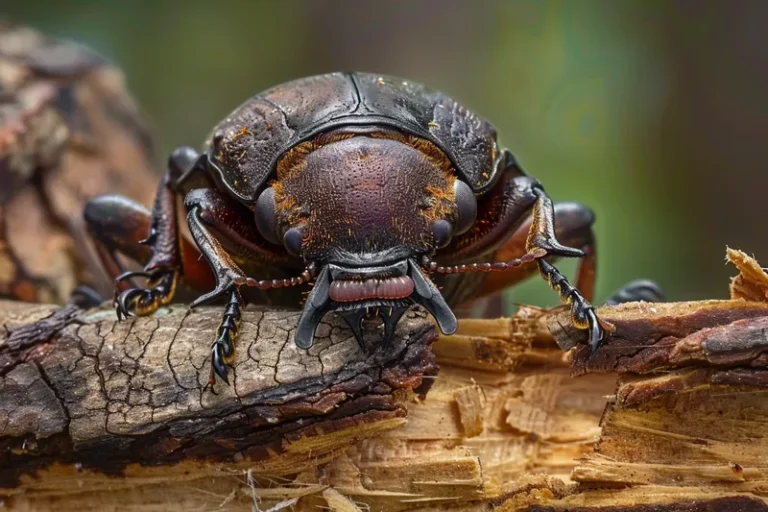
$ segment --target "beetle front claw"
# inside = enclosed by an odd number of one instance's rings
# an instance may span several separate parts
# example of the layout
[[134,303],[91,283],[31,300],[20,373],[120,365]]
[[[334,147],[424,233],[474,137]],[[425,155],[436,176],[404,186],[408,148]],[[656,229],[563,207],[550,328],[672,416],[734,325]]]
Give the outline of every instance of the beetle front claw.
[[116,283],[138,276],[150,278],[147,288],[132,288],[121,292],[115,296],[115,307],[117,316],[119,320],[135,315],[144,316],[152,314],[161,306],[167,305],[173,298],[178,277],[178,271],[160,271],[151,274],[144,272],[127,272],[116,278]]
[[585,301],[579,301],[573,304],[572,309],[572,321],[575,326],[587,330],[589,334],[588,338],[588,342],[591,348],[591,354],[593,357],[600,347],[607,334],[615,331],[615,327],[612,323],[605,321],[598,317],[592,305]]
[[532,243],[530,254],[534,250],[546,251],[540,257],[548,255],[576,258],[581,258],[585,256],[585,254],[583,250],[562,245],[556,240],[546,239],[542,237],[537,237]]
[[604,332],[596,315],[593,309],[589,309],[586,313],[589,325],[589,342],[591,349],[591,354],[594,355],[597,351],[604,337]]
[[228,294],[237,293],[240,286],[247,286],[249,283],[248,278],[243,274],[232,271],[231,273],[227,273],[221,278],[218,281],[215,289],[199,297],[189,305],[192,309],[213,301]]
[[139,300],[140,296],[144,294],[146,290],[136,289],[130,289],[120,293],[116,298],[115,303],[116,314],[119,320],[132,316],[131,311],[135,308],[135,303]]
[[225,294],[228,290],[227,288],[221,289],[218,288],[201,296],[196,299],[190,304],[190,308],[194,309],[195,308],[205,304],[213,301]]
[[552,265],[544,260],[537,260],[541,273],[548,281],[553,290],[557,291],[562,301],[571,306],[571,322],[575,328],[589,331],[589,341],[593,355],[598,349],[607,332],[615,331],[614,325],[599,318],[596,313],[593,305],[588,302],[578,289],[571,285],[565,277]]
[[229,386],[228,369],[226,363],[225,365],[222,344],[214,343],[211,354],[211,373],[209,377],[209,384],[212,389],[215,382],[215,377],[216,375],[224,381]]

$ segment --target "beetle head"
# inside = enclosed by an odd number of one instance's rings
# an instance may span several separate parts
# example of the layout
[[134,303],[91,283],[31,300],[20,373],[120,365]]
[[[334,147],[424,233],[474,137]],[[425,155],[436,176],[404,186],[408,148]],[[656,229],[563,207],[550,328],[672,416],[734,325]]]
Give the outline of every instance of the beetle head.
[[257,226],[264,236],[318,269],[317,281],[307,301],[296,337],[299,346],[310,346],[318,322],[326,311],[340,311],[360,339],[366,311],[376,307],[381,312],[386,337],[391,336],[399,317],[414,302],[424,305],[435,317],[442,331],[449,333],[456,330],[456,320],[440,293],[415,262],[447,245],[453,236],[469,229],[477,212],[474,195],[465,183],[457,180],[452,164],[438,148],[423,139],[387,132],[367,133],[333,132],[297,146],[278,162],[276,178],[260,196],[256,205]]

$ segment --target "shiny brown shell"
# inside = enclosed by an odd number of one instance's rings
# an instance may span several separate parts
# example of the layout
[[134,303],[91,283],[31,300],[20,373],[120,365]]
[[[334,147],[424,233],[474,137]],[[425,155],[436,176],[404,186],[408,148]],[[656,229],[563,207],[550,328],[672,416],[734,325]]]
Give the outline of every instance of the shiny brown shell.
[[244,203],[253,203],[273,172],[280,157],[294,146],[323,132],[343,127],[364,126],[381,126],[396,129],[431,141],[446,154],[463,180],[479,195],[489,190],[496,182],[501,154],[498,147],[495,128],[448,96],[419,84],[394,77],[364,73],[332,73],[299,79],[272,88],[247,100],[236,109],[213,130],[207,149],[209,163],[221,184]]

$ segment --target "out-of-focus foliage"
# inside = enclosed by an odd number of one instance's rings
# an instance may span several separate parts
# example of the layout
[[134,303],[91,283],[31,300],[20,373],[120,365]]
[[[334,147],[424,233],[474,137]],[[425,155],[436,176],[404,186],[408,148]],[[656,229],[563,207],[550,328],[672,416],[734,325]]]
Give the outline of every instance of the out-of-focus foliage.
[[[0,6],[2,13],[57,36],[76,39],[100,51],[125,70],[130,85],[151,124],[165,154],[178,144],[200,144],[213,124],[250,95],[287,79],[333,70],[365,70],[397,75],[420,81],[454,95],[496,124],[503,139],[530,174],[540,179],[555,199],[587,202],[598,214],[599,260],[598,300],[635,276],[657,279],[673,299],[726,295],[728,269],[721,263],[726,243],[768,259],[768,237],[762,235],[768,220],[768,204],[762,197],[767,184],[768,146],[761,141],[768,131],[768,100],[764,94],[768,80],[768,33],[761,22],[768,13],[767,2],[561,0],[552,2],[530,0],[378,2],[334,1],[139,1],[129,2],[25,0]],[[537,279],[515,290],[514,300],[543,305],[556,303],[556,297]]]

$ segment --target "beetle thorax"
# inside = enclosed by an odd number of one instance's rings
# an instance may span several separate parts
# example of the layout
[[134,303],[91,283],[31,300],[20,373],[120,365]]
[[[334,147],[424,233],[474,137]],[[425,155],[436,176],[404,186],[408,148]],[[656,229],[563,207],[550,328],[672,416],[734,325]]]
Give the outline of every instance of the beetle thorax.
[[360,263],[388,254],[396,258],[429,252],[432,241],[431,226],[435,219],[454,216],[453,187],[455,176],[451,163],[439,149],[423,139],[385,132],[362,134],[343,133],[327,134],[292,149],[278,164],[277,178],[273,185],[279,226],[282,231],[298,226],[305,234],[302,251],[306,260]]

